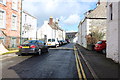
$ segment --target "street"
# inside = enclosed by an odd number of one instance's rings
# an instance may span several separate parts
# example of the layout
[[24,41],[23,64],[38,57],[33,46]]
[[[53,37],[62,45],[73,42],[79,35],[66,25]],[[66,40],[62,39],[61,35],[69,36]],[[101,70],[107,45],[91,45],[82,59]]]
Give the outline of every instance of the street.
[[2,58],[4,59],[2,62],[2,77],[5,78],[78,78],[77,73],[77,71],[75,63],[75,57],[73,52],[73,48],[74,44],[71,43],[71,44],[64,45],[60,47],[56,48],[50,48],[49,53],[42,54],[41,56],[30,56],[32,55],[18,56],[16,55],[11,58],[6,59]]
[[38,79],[45,79],[49,78],[56,79],[60,78],[61,79],[73,79],[78,80],[101,79],[105,79],[103,78],[109,79],[113,79],[117,80],[118,78],[118,67],[119,65],[114,63],[112,60],[105,58],[105,54],[98,53],[94,51],[90,51],[78,45],[72,44],[74,43],[70,43],[60,47],[54,48],[49,48],[49,53],[44,53],[41,55],[40,56],[36,55],[28,55],[18,56],[15,54],[9,54],[5,56],[3,56],[1,60],[2,62],[2,76],[3,80],[7,78],[8,79],[12,78],[13,79],[19,79],[23,78],[27,79],[31,78]]

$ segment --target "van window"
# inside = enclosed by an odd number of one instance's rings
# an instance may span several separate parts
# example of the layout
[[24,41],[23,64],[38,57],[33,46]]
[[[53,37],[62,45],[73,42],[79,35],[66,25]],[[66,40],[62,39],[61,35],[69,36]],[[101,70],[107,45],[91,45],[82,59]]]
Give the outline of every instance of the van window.
[[48,39],[48,42],[55,42],[55,39]]
[[48,42],[51,42],[51,39],[48,39]]
[[55,42],[55,39],[52,39],[52,42]]

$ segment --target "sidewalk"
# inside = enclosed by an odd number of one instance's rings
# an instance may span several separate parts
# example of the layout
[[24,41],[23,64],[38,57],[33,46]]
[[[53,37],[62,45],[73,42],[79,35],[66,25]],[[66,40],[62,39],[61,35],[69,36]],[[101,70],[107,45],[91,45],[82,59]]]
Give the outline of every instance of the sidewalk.
[[100,78],[105,79],[106,78],[113,79],[111,80],[117,79],[118,80],[119,78],[119,70],[118,72],[119,68],[118,70],[119,64],[116,63],[110,59],[106,58],[106,56],[104,54],[96,52],[97,51],[90,51],[77,44],[76,46],[79,52],[79,54],[82,54],[86,60],[90,65],[93,70],[99,79]]

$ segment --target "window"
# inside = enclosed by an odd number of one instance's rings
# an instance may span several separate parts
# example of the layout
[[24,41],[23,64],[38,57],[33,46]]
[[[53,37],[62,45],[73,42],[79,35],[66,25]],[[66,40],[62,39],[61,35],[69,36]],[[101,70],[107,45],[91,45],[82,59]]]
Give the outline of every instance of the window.
[[17,16],[16,15],[12,15],[12,30],[17,30]]
[[23,44],[35,43],[38,41],[35,40],[27,40],[29,41],[25,41]]
[[113,20],[113,7],[111,3],[109,6],[110,11],[109,9],[110,12],[109,17],[110,20]]
[[6,0],[0,0],[0,4],[1,3],[5,5],[6,5]]
[[11,40],[11,48],[13,48],[17,47],[16,41],[17,41],[16,37],[12,37]]
[[1,10],[0,11],[0,28],[5,28],[5,18],[6,14],[5,11]]
[[17,10],[18,10],[18,0],[12,0],[12,9]]
[[1,41],[4,45],[5,43],[5,37],[0,37],[0,43]]

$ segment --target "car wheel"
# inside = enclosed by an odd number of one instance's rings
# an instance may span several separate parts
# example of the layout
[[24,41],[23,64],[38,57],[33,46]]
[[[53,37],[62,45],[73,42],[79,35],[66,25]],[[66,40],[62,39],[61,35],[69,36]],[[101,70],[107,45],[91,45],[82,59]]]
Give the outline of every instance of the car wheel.
[[47,54],[49,51],[48,47],[46,50]]
[[102,52],[104,54],[106,54],[106,49],[103,49]]
[[42,52],[40,48],[38,51],[38,55],[41,55]]
[[57,45],[55,45],[55,48],[57,48]]
[[23,54],[18,54],[18,56],[23,56]]

